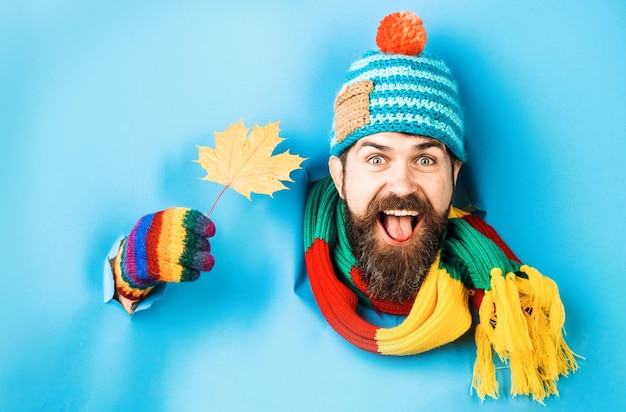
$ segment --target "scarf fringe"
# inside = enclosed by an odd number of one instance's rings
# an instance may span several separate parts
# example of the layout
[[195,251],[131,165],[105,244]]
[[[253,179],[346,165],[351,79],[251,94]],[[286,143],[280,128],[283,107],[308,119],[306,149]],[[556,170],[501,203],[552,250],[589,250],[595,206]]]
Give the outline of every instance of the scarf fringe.
[[555,282],[528,265],[522,265],[517,275],[511,272],[503,276],[502,269],[494,268],[491,272],[491,289],[486,291],[479,310],[480,323],[476,326],[475,335],[477,353],[472,384],[482,401],[487,396],[497,399],[499,394],[493,359],[494,351],[504,363],[508,363],[511,375],[511,395],[531,395],[535,401],[544,404],[543,400],[549,395],[558,395],[557,382],[560,375],[567,376],[570,371],[575,372],[578,368],[576,356],[564,341],[564,330],[565,312]]

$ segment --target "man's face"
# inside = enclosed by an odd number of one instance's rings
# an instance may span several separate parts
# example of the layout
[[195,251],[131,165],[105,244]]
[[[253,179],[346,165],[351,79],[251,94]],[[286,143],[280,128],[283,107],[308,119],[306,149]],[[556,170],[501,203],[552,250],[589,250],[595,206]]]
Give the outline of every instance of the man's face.
[[447,217],[461,163],[450,156],[445,146],[438,141],[427,137],[390,132],[371,135],[360,139],[347,151],[344,163],[337,157],[331,157],[329,161],[330,172],[339,193],[346,203],[349,214],[348,223],[352,249],[357,259],[370,292],[374,297],[399,302],[414,297],[437,255],[447,223]]

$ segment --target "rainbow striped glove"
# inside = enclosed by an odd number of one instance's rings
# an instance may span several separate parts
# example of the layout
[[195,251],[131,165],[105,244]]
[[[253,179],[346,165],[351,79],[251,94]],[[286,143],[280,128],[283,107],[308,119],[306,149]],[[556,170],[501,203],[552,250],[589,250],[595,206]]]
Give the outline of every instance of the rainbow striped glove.
[[192,281],[198,278],[201,271],[210,271],[214,264],[214,258],[210,253],[210,244],[208,239],[215,234],[215,226],[211,220],[200,212],[186,208],[170,208],[141,218],[121,245],[113,264],[113,268],[116,290],[122,296],[135,302],[146,297],[159,282],[171,282]]

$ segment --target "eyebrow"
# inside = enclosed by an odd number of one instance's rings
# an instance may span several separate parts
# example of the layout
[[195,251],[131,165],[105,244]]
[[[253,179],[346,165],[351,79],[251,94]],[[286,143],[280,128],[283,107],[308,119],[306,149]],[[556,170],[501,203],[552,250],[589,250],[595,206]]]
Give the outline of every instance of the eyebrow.
[[[441,142],[437,140],[433,139],[428,140],[417,144],[411,147],[414,150],[425,150],[432,147],[438,148],[447,153],[447,147]],[[366,140],[362,140],[362,142],[358,150],[360,150],[367,147],[371,147],[378,150],[382,152],[388,152],[392,150],[392,147]]]
[[361,142],[360,147],[358,147],[359,152],[363,148],[371,147],[378,150],[383,152],[387,152],[391,150],[392,149],[388,146],[383,145],[375,143],[370,141],[365,140]]
[[414,149],[421,150],[427,149],[431,147],[439,148],[440,149],[445,152],[447,150],[446,145],[441,142],[437,140],[433,139],[427,141],[413,146]]

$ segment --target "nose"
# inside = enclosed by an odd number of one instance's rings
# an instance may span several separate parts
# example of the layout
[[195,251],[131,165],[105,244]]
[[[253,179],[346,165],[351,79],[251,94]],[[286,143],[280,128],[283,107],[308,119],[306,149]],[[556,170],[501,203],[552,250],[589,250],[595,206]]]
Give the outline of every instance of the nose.
[[417,189],[417,183],[409,165],[404,164],[396,164],[392,169],[391,167],[388,183],[388,190],[399,197],[402,197],[414,193]]

